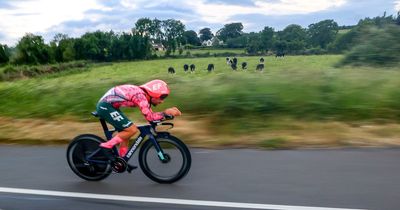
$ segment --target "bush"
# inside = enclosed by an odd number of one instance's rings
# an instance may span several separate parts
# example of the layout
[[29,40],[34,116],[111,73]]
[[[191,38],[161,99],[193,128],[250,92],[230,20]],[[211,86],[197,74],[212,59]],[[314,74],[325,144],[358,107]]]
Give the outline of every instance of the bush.
[[14,66],[10,65],[5,67],[3,71],[4,72],[0,72],[0,81],[7,81],[24,78],[27,77],[34,77],[46,74],[51,74],[59,72],[67,71],[71,71],[73,69],[83,69],[87,67],[88,67],[88,63],[85,61],[75,61],[73,62],[56,64],[52,65],[30,66],[25,65],[19,66]]
[[352,49],[341,62],[342,65],[350,64],[351,65],[395,65],[399,63],[400,59],[400,27],[396,25],[392,24],[393,25],[388,25],[382,28],[371,27],[362,34],[360,43],[353,48]]

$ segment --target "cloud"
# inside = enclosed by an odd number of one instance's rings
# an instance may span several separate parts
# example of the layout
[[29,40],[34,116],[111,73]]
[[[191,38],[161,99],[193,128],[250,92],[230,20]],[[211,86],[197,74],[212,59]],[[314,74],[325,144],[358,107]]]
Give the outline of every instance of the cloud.
[[398,0],[394,2],[395,6],[395,10],[398,11],[400,11],[400,0]]
[[257,0],[253,0],[253,5],[249,4],[249,6],[240,5],[225,3],[210,3],[203,0],[192,0],[187,3],[188,4],[195,9],[194,10],[204,21],[212,23],[225,22],[230,21],[233,16],[238,15],[251,14],[274,15],[284,15],[307,14],[311,13],[325,10],[334,7],[339,7],[345,4],[347,0],[321,0],[317,1],[313,0],[281,0],[277,1]]
[[385,10],[390,14],[400,9],[400,0],[363,0],[361,4],[359,0],[56,0],[18,0],[6,1],[0,0],[0,26],[1,32],[0,43],[11,45],[16,43],[18,39],[28,32],[44,36],[48,43],[56,33],[65,33],[72,37],[77,37],[89,31],[102,30],[107,31],[112,30],[117,32],[130,30],[138,19],[145,17],[163,20],[172,18],[183,22],[188,30],[198,30],[204,27],[209,27],[215,32],[225,24],[233,22],[242,22],[246,32],[262,30],[263,26],[271,26],[277,29],[281,29],[290,24],[299,24],[305,27],[310,24],[326,19],[333,19],[342,25],[356,24],[362,18],[382,15]]
[[0,7],[0,15],[1,19],[0,24],[3,33],[7,34],[7,39],[9,43],[14,42],[24,34],[28,32],[32,33],[43,32],[54,26],[59,24],[67,20],[81,20],[85,18],[85,11],[96,9],[99,10],[107,10],[109,9],[99,4],[94,0],[83,0],[85,1],[77,0],[62,1],[46,0],[24,0],[26,1],[18,0],[8,2],[8,7]]

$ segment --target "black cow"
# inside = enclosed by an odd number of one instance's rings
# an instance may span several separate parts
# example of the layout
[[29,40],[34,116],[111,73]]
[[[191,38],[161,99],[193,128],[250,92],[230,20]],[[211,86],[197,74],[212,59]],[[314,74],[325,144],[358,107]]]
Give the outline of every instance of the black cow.
[[243,70],[246,70],[247,68],[247,62],[242,62],[242,64],[241,65]]
[[277,52],[275,57],[284,57],[285,55],[285,53],[281,52]]
[[184,67],[184,72],[186,73],[189,69],[189,65],[188,64],[184,64],[183,69]]
[[260,58],[260,63],[264,63],[264,58]]
[[237,70],[237,65],[234,63],[232,63],[231,66],[232,70],[236,70],[235,71]]
[[169,67],[168,69],[168,73],[173,74],[175,74],[175,71],[173,67]]
[[191,72],[194,72],[195,70],[195,65],[193,64],[191,64],[190,67]]
[[214,70],[214,64],[208,64],[207,70],[209,71],[207,72],[210,72]]
[[226,61],[227,65],[231,65],[232,63],[231,59],[228,57],[227,56]]
[[232,60],[235,65],[237,66],[238,60],[235,56]]
[[265,70],[264,69],[264,64],[258,64],[256,68],[256,70],[261,71]]

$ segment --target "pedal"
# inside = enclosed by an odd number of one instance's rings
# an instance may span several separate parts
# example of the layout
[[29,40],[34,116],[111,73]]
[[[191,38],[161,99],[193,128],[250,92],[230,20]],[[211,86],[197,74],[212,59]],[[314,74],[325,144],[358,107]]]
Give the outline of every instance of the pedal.
[[128,173],[131,173],[133,169],[134,170],[138,168],[138,167],[133,165],[127,164],[127,169],[126,169]]

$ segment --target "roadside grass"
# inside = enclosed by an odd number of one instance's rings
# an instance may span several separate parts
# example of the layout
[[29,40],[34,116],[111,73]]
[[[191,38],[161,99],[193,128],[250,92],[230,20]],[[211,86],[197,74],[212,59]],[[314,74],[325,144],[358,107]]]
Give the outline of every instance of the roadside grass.
[[[246,132],[238,133],[232,132],[224,133],[218,132],[219,125],[215,125],[209,122],[208,118],[201,118],[185,115],[174,120],[175,128],[167,131],[179,138],[192,147],[211,148],[255,148],[271,150],[282,149],[315,148],[362,147],[400,147],[400,124],[391,123],[389,124],[378,124],[362,122],[357,122],[347,123],[335,121],[321,121],[299,120],[287,118],[281,118],[269,119],[265,128],[255,132]],[[73,120],[59,119],[35,119],[31,118],[21,119],[0,117],[0,144],[39,144],[43,145],[54,144],[67,144],[76,136],[80,134],[89,133],[104,137],[101,126],[98,122],[78,122]],[[164,130],[167,128],[160,128],[156,130]]]

